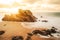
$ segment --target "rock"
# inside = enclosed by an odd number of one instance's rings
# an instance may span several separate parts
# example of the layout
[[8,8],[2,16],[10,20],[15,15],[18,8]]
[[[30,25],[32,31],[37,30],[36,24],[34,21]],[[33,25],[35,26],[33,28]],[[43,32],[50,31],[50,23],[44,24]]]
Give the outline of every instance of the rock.
[[26,40],[32,40],[31,37],[32,36],[27,36]]
[[48,20],[42,20],[42,22],[48,22]]
[[21,36],[15,36],[11,39],[14,40],[23,40],[23,37]]
[[8,15],[7,14],[4,16],[5,17],[1,19],[4,21],[11,21],[24,22],[35,22],[36,21],[36,17],[34,16],[33,15],[31,11],[29,10],[23,10],[19,9],[18,13],[19,12],[18,14],[14,14]]
[[0,35],[3,35],[5,32],[6,31],[0,31]]
[[31,33],[26,33],[30,36],[33,36],[33,34]]
[[43,16],[40,17],[43,18]]

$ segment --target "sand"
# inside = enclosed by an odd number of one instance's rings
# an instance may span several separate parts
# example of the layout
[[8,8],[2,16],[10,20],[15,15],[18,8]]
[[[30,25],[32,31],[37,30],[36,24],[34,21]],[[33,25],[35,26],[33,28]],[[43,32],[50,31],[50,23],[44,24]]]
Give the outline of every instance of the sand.
[[[25,28],[22,24],[22,22],[12,22],[2,21],[4,22],[0,22],[0,31],[3,30],[6,32],[4,34],[0,36],[0,40],[11,40],[13,36],[23,36],[24,38],[24,40],[26,39],[27,35],[27,33],[29,33],[36,29],[40,29],[41,30],[40,28],[36,28],[32,27],[33,28],[28,28],[26,27],[30,27],[32,26],[27,26],[26,24]],[[32,36],[32,40],[60,40],[54,37],[46,38],[39,36],[34,36],[36,35]]]

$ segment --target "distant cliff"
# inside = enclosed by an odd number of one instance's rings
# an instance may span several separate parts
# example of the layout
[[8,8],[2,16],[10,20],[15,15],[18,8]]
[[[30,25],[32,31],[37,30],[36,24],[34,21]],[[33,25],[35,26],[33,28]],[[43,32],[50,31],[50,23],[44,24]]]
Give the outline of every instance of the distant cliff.
[[36,17],[34,16],[33,15],[31,11],[29,10],[25,10],[19,9],[18,14],[14,14],[8,15],[7,14],[4,16],[5,17],[1,19],[4,21],[11,21],[24,22],[35,22],[36,21]]

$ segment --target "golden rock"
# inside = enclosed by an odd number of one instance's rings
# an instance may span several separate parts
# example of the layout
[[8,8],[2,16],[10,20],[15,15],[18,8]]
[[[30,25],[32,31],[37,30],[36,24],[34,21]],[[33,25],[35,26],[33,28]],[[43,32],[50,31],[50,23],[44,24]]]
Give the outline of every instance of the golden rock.
[[4,16],[5,17],[1,19],[4,21],[11,21],[24,22],[35,22],[36,21],[36,17],[34,16],[33,15],[31,11],[29,10],[25,10],[19,9],[18,14],[14,14],[8,15],[7,14]]

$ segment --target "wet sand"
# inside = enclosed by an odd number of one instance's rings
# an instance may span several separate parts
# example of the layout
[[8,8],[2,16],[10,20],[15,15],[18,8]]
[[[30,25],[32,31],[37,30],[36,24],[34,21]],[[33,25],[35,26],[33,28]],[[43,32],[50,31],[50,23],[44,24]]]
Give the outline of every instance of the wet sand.
[[[54,26],[60,30],[60,17],[53,16],[49,15],[51,14],[47,15],[49,13],[40,13],[42,14],[38,13],[37,14],[33,14],[38,18],[37,21],[38,22],[32,22],[34,23],[30,22],[25,22],[27,23],[23,22],[25,23],[21,22],[10,22],[4,21],[0,22],[0,30],[4,30],[6,32],[4,34],[0,36],[0,40],[11,40],[13,36],[17,36],[15,35],[19,36],[19,35],[24,37],[24,40],[25,40],[25,39],[27,35],[27,33],[29,33],[34,30],[36,29],[43,30],[41,28],[45,29],[46,28],[52,28],[50,27]],[[50,38],[52,37],[48,38],[47,38],[39,36],[32,36],[32,40],[60,40],[60,35],[57,39],[57,37]],[[48,20],[48,22],[47,23],[43,22],[40,22],[43,20]],[[43,18],[40,17],[43,16]],[[39,20],[41,21],[38,21]]]
[[[27,35],[27,33],[31,33],[31,32],[36,29],[43,30],[40,28],[36,28],[32,27],[32,28],[28,28],[26,27],[30,27],[32,26],[26,26],[24,27],[22,23],[23,22],[9,22],[5,21],[7,22],[0,22],[0,31],[3,30],[6,32],[4,34],[0,36],[0,40],[11,40],[13,36],[19,36],[19,35],[24,37],[24,40],[26,39]],[[34,36],[36,35],[32,36],[32,40],[57,40],[57,38],[53,38],[55,37],[51,38],[46,38],[39,36]],[[45,29],[44,27],[43,29]]]

